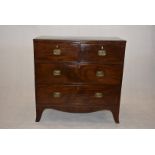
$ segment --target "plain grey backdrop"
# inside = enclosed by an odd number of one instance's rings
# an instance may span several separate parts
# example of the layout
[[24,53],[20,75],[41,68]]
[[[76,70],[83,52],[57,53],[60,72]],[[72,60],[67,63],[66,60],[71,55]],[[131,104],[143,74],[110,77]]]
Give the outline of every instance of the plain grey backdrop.
[[[155,128],[155,121],[154,123],[155,115],[155,26],[88,26],[75,26],[72,25],[68,26],[0,26],[0,128]],[[127,40],[124,71],[122,92],[120,114],[120,124],[115,124],[111,113],[107,111],[103,111],[86,114],[74,114],[61,112],[54,110],[45,110],[39,123],[35,123],[34,74],[33,38],[40,35],[61,36],[105,36],[119,37]]]

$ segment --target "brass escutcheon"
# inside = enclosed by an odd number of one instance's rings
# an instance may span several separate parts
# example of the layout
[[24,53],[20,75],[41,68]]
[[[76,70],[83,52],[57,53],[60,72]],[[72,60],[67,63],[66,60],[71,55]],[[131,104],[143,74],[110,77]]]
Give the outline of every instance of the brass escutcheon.
[[61,55],[61,48],[60,50],[58,45],[56,45],[56,47],[53,51],[53,55]]
[[105,51],[102,45],[100,50],[98,50],[98,56],[106,56],[107,52],[106,54],[106,49]]

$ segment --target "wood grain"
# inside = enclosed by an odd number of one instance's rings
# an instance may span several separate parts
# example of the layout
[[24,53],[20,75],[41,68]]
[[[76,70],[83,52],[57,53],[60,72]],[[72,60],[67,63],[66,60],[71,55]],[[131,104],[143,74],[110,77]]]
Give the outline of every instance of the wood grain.
[[[67,43],[65,42],[62,43],[49,41],[42,41],[44,42],[38,41],[40,42],[36,41],[33,43],[35,44],[34,49],[35,54],[36,62],[48,62],[52,61],[53,62],[70,61],[77,61],[79,59],[80,49],[80,45],[76,43],[68,42]],[[57,49],[57,45],[59,50],[60,49],[61,50],[61,54],[59,55],[54,55],[53,52],[54,49]]]
[[[36,75],[37,77],[36,82],[39,83],[59,84],[76,84],[74,83],[81,84],[83,83],[88,84],[113,84],[119,84],[121,83],[122,71],[122,65],[106,65],[96,64],[86,63],[88,64],[80,63],[76,63],[78,64],[72,63],[37,63],[36,66]],[[53,74],[54,70],[59,70],[61,74],[61,75],[54,76]],[[95,74],[99,71],[100,71],[104,73],[104,75],[103,77],[99,77]]]
[[[40,85],[38,86],[37,87],[37,94],[36,94],[38,102],[37,104],[50,105],[67,106],[72,105],[72,106],[76,105],[98,106],[103,104],[104,105],[110,105],[117,104],[118,98],[118,94],[120,91],[120,90],[119,86],[112,86],[108,85],[100,86],[93,85],[81,86],[75,86],[69,85],[71,86],[59,85],[50,85],[52,86],[46,85]],[[61,96],[57,98],[53,97],[53,93],[56,92],[60,92],[61,94]],[[103,95],[104,96],[100,98],[96,98],[95,93],[102,93]]]
[[[125,46],[121,46],[116,44],[99,43],[101,44],[81,44],[81,59],[82,61],[95,62],[107,64],[119,64],[123,63],[124,57]],[[98,55],[98,51],[100,50],[103,45],[104,50],[106,51],[106,55],[104,56],[100,56]]]
[[[119,124],[119,119],[120,99],[122,82],[124,59],[126,41],[122,40],[106,40],[70,40],[38,39],[34,39],[34,49],[35,71],[35,94],[36,100],[36,122],[40,121],[43,112],[45,108],[50,108],[67,112],[81,113],[88,112],[93,112],[101,110],[109,110],[112,112],[115,122]],[[98,51],[103,47],[106,52],[106,56],[99,56]],[[54,55],[52,51],[56,48],[61,49],[61,55]],[[54,76],[53,73],[54,70],[60,70],[62,74]],[[97,71],[103,72],[105,76],[97,76]],[[55,93],[59,93],[59,97],[52,95]],[[97,93],[102,95],[98,97],[95,94]]]

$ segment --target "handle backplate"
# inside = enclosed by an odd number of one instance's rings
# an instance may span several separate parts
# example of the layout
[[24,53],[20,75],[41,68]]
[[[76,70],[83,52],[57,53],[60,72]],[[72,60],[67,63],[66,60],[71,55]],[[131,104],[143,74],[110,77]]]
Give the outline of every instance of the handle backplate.
[[53,95],[54,98],[60,98],[61,97],[61,93],[59,92],[54,92]]
[[61,74],[61,70],[54,70],[53,72],[53,76],[60,76]]
[[103,93],[97,92],[95,94],[96,99],[97,98],[102,98],[103,97]]
[[104,72],[102,71],[97,71],[96,74],[97,77],[104,77]]

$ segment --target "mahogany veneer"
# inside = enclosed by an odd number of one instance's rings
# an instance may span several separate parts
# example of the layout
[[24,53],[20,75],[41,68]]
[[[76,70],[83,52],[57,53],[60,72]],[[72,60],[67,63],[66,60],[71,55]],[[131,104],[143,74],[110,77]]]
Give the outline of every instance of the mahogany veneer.
[[88,112],[94,112],[100,110],[109,110],[112,112],[115,122],[119,124],[119,116],[120,100],[124,60],[126,41],[118,38],[74,38],[42,37],[38,37],[33,40],[34,44],[35,77],[36,106],[36,122],[40,121],[42,113],[45,108],[51,108],[67,112],[81,113]]

